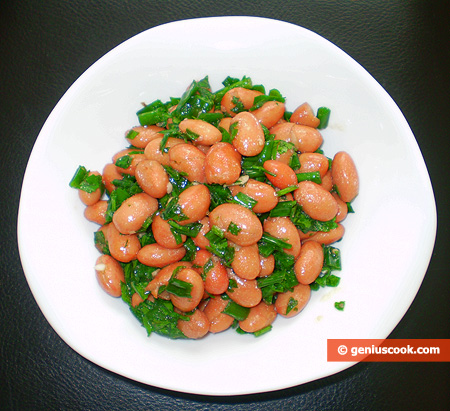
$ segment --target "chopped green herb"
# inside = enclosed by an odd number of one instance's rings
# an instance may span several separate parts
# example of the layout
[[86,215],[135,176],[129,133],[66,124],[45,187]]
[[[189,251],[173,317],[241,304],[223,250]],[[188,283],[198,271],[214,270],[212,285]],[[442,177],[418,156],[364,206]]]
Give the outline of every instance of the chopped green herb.
[[325,107],[319,107],[317,111],[317,115],[316,116],[320,121],[319,125],[317,128],[319,129],[323,129],[327,127],[328,125],[329,120],[331,111],[329,108]]
[[130,130],[129,130],[125,137],[130,140],[132,140],[136,138],[139,134],[140,133],[132,129]]
[[297,180],[298,182],[305,181],[311,181],[317,184],[321,184],[322,182],[321,177],[319,172],[303,172],[301,173],[297,173]]
[[89,171],[83,166],[79,166],[69,184],[70,187],[74,188],[79,189],[88,193],[92,193],[98,189],[103,189],[102,183],[102,179],[101,175],[89,174]]
[[230,222],[230,223],[227,230],[228,231],[233,235],[238,235],[241,230],[241,228],[233,222]]
[[287,305],[286,312],[285,314],[288,315],[292,310],[297,311],[298,311],[298,300],[297,300],[292,297],[290,297],[290,298]]
[[234,318],[239,321],[242,321],[246,319],[250,311],[250,308],[244,307],[238,304],[231,300],[229,300],[228,304],[222,312]]
[[345,306],[345,301],[341,301],[339,302],[335,302],[334,305],[337,310],[342,311],[344,310]]

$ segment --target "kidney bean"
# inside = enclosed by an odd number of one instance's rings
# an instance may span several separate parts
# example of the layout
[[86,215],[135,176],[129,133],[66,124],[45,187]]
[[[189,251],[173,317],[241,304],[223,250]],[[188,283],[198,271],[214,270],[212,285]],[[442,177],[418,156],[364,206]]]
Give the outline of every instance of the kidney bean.
[[355,164],[353,160],[349,154],[343,151],[340,151],[334,157],[332,163],[332,174],[333,182],[337,187],[339,195],[344,202],[351,202],[357,195],[359,191],[359,179]]
[[169,151],[169,165],[176,170],[187,174],[186,177],[191,182],[195,181],[203,183],[206,182],[205,171],[205,160],[206,156],[203,152],[193,145],[188,143],[184,143],[173,146]]
[[258,202],[253,208],[254,213],[263,213],[267,212],[271,210],[276,206],[278,202],[278,198],[274,189],[269,184],[252,179],[249,179],[245,185],[233,185],[229,187],[230,190],[233,196],[240,192],[244,193]]
[[187,338],[194,339],[199,339],[205,336],[208,332],[210,328],[210,324],[209,320],[205,314],[200,310],[196,309],[193,314],[189,315],[189,319],[187,321],[182,319],[178,320],[177,326],[180,330]]
[[113,216],[113,223],[121,234],[133,234],[139,231],[148,218],[149,218],[158,210],[158,204],[157,200],[145,193],[138,193],[126,199],[116,211]]
[[323,144],[323,138],[320,132],[316,129],[310,127],[289,122],[277,124],[270,128],[270,133],[275,135],[275,139],[282,140],[293,143],[298,151],[302,152],[314,152]]
[[227,290],[226,294],[235,302],[240,305],[244,307],[252,307],[256,306],[260,302],[262,298],[262,294],[261,289],[258,288],[256,280],[247,280],[243,279],[238,276],[231,270],[227,270],[229,279],[231,284],[236,285],[236,287],[232,287]]
[[180,297],[170,293],[170,299],[173,305],[180,310],[184,312],[189,312],[196,308],[200,302],[203,296],[204,292],[204,285],[203,281],[201,277],[196,271],[191,268],[183,268],[177,273],[175,277],[180,280],[192,284],[193,286],[190,297]]
[[268,128],[270,128],[276,124],[277,124],[279,120],[283,118],[285,111],[285,104],[281,102],[275,101],[268,101],[259,108],[251,112],[257,119],[261,124]]
[[222,133],[216,127],[209,123],[205,121],[196,119],[183,119],[179,124],[179,129],[184,133],[189,130],[199,136],[195,139],[195,143],[210,146],[215,143],[221,141],[222,137]]
[[170,249],[162,246],[156,243],[152,244],[148,244],[141,248],[137,254],[137,259],[143,264],[153,267],[157,267],[161,268],[167,265],[178,261],[182,259],[186,253],[186,249],[183,247],[175,249]]
[[103,290],[110,295],[114,297],[121,297],[121,283],[125,282],[124,273],[122,268],[120,264],[112,257],[108,255],[103,255],[97,258],[95,267],[96,275],[98,281]]
[[237,149],[240,154],[247,156],[254,156],[260,153],[264,147],[265,141],[264,133],[261,125],[253,114],[249,112],[241,112],[234,117],[231,123],[232,127],[236,123],[237,132],[232,142],[233,146]]
[[181,242],[177,244],[175,237],[172,232],[170,224],[165,220],[158,214],[154,216],[152,223],[152,231],[155,239],[158,244],[165,248],[174,249],[182,247],[187,238],[186,235],[181,234]]
[[209,189],[204,185],[192,185],[182,192],[181,192],[178,198],[178,203],[181,209],[181,210],[188,219],[179,222],[180,225],[188,224],[203,219],[206,215],[209,209],[210,203],[210,196]]
[[300,252],[301,248],[301,241],[298,232],[298,230],[289,217],[268,217],[264,222],[264,231],[273,236],[287,242],[292,245],[292,247],[283,249],[284,252],[297,258]]
[[277,312],[274,305],[269,305],[262,300],[259,304],[254,307],[250,308],[249,314],[245,320],[239,321],[239,326],[243,331],[248,332],[255,332],[261,330],[270,325],[276,320]]
[[304,242],[312,240],[316,241],[322,244],[328,245],[340,240],[343,236],[345,232],[345,230],[344,226],[339,223],[338,222],[338,227],[329,231],[330,232],[322,232],[320,231],[315,233],[304,240],[302,241]]
[[295,169],[296,173],[311,172],[319,172],[322,179],[329,170],[329,162],[327,157],[322,154],[318,153],[303,153],[299,155],[299,160],[301,165],[300,169],[296,170]]
[[184,143],[184,140],[176,138],[170,137],[168,138],[164,148],[167,152],[165,151],[161,152],[160,148],[161,142],[163,138],[161,136],[150,141],[145,148],[144,153],[146,158],[150,160],[154,160],[158,162],[164,166],[169,166],[169,153],[170,149],[176,145]]
[[[164,131],[164,128],[153,125],[147,126],[137,126],[132,128],[132,130],[138,133],[133,139],[127,138],[126,139],[129,143],[135,147],[140,148],[145,148],[148,143],[152,140],[156,138],[161,137],[160,131]],[[129,130],[125,134],[126,137],[131,130]]]
[[[277,299],[275,303],[275,308],[278,313],[284,317],[290,318],[298,314],[302,311],[309,301],[311,293],[310,285],[299,284],[293,288],[292,291],[288,291],[277,295]],[[288,314],[286,314],[288,306],[291,304],[295,304]]]
[[163,166],[158,161],[145,159],[138,164],[135,171],[136,180],[145,193],[154,198],[160,198],[167,194],[169,183],[169,178]]
[[315,241],[308,241],[303,244],[299,256],[295,262],[294,269],[297,279],[302,284],[310,284],[316,280],[322,270],[324,257],[323,249],[321,244]]
[[131,163],[127,168],[123,168],[116,166],[118,172],[121,173],[135,176],[135,170],[140,161],[144,160],[146,157],[143,151],[139,149],[133,148],[129,148],[120,151],[113,156],[113,163],[116,164],[116,161],[122,157],[127,156],[131,157]]
[[218,296],[214,296],[216,297],[210,299],[207,304],[203,311],[206,316],[210,322],[210,326],[209,331],[213,333],[218,333],[230,328],[234,321],[234,318],[224,313],[223,312],[227,305],[229,301],[223,299]]
[[112,257],[121,262],[126,263],[136,259],[137,255],[141,248],[140,242],[136,234],[125,235],[120,233],[116,227],[114,223],[109,223],[107,230],[107,238],[109,249]]
[[241,278],[248,280],[252,280],[256,278],[259,274],[261,270],[260,258],[258,245],[254,244],[249,246],[239,246],[235,244],[231,244],[235,249],[234,258],[231,264],[233,271]]
[[206,181],[210,184],[216,183],[217,184],[232,184],[239,178],[241,171],[241,154],[236,150],[232,144],[223,142],[213,144],[206,155],[205,162],[205,171]]
[[84,211],[84,215],[86,219],[92,222],[94,222],[98,224],[103,225],[105,224],[105,217],[108,205],[108,202],[105,200],[99,200],[94,204],[86,207]]
[[276,160],[266,160],[263,165],[268,172],[265,173],[269,181],[276,187],[280,189],[283,189],[298,183],[296,174],[294,170],[286,164],[280,161]]
[[[256,243],[262,236],[263,231],[261,223],[257,216],[250,210],[239,204],[226,203],[220,205],[213,210],[209,215],[211,225],[218,226],[224,233],[225,238],[241,246],[248,246]],[[238,226],[239,231],[237,235],[231,233],[228,229],[231,222]]]
[[290,122],[291,122],[311,127],[316,128],[320,125],[320,121],[315,115],[310,105],[306,102],[301,105],[295,109],[290,118]]
[[233,110],[236,106],[234,101],[237,99],[242,103],[245,110],[249,110],[252,107],[255,97],[262,94],[261,92],[240,87],[237,87],[232,89],[225,93],[221,101],[221,109],[226,112],[233,117],[237,114]]
[[304,212],[314,219],[321,221],[328,221],[335,217],[338,210],[338,206],[331,193],[322,188],[320,185],[310,181],[303,181],[298,184],[298,189],[294,191],[294,198],[302,207]]
[[[91,193],[89,193],[83,190],[79,189],[78,191],[79,197],[83,204],[87,206],[89,206],[93,205],[99,201],[102,195],[102,190],[103,189],[99,188],[97,189]],[[93,170],[93,172],[89,172],[89,175],[95,175],[99,176],[101,174]]]

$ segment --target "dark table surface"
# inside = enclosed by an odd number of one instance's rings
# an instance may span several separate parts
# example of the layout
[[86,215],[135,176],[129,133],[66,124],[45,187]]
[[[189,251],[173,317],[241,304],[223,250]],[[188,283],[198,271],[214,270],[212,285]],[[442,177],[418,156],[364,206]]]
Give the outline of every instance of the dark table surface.
[[[1,184],[0,219],[2,231],[0,262],[0,410],[109,409],[260,410],[300,409],[315,410],[403,410],[450,410],[450,363],[362,363],[336,375],[303,385],[276,392],[254,395],[219,398],[182,394],[139,384],[100,368],[77,354],[58,337],[42,314],[28,287],[19,257],[16,232],[21,183],[32,147],[45,120],[62,95],[89,66],[109,50],[134,34],[164,23],[189,18],[226,15],[246,15],[267,17],[286,21],[308,28],[335,43],[366,68],[394,99],[410,124],[425,159],[434,188],[438,212],[438,231],[434,252],[422,286],[409,310],[389,337],[394,338],[450,338],[450,271],[448,263],[450,197],[448,163],[449,152],[450,86],[450,11],[446,1],[405,0],[339,1],[323,0],[289,1],[223,1],[73,0],[5,0],[0,2],[0,73],[1,107],[0,174]],[[398,227],[388,227],[385,235],[394,235]]]

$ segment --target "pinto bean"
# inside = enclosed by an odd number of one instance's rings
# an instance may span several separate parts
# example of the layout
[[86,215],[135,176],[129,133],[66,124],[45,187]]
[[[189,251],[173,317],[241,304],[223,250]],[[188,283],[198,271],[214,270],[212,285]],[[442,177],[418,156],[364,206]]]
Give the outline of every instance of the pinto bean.
[[308,241],[303,244],[300,254],[294,265],[294,270],[298,281],[302,284],[310,284],[316,280],[322,270],[324,257],[323,249],[321,244],[315,241]]
[[264,231],[271,235],[284,241],[291,245],[293,247],[283,249],[284,252],[297,258],[300,252],[301,248],[301,241],[296,226],[292,222],[289,217],[268,217],[264,222]]
[[325,175],[321,178],[322,181],[320,185],[323,188],[327,191],[331,191],[333,187],[333,184],[331,170],[330,168]]
[[221,127],[225,129],[225,130],[229,132],[230,126],[232,121],[232,117],[224,117],[219,121],[218,128],[220,129]]
[[251,308],[249,313],[246,319],[239,322],[239,326],[243,331],[250,332],[255,332],[261,330],[270,325],[276,320],[277,312],[274,305],[270,305],[262,301],[259,304]]
[[[144,151],[145,157],[150,160],[154,160],[160,163],[165,166],[169,166],[169,153],[165,151],[161,152],[160,147],[163,137],[159,137],[150,141],[147,145]],[[170,137],[166,141],[165,147],[168,151],[176,145],[184,143],[184,140],[176,138]]]
[[239,178],[241,171],[241,154],[236,150],[232,144],[224,142],[220,142],[211,146],[210,150],[207,152],[205,160],[205,173],[206,179],[209,184],[232,184]]
[[182,247],[187,238],[185,235],[181,234],[181,242],[177,243],[176,239],[171,230],[171,225],[158,214],[154,216],[152,223],[152,231],[155,239],[158,244],[165,248],[174,249]]
[[109,163],[105,165],[105,166],[102,173],[102,181],[105,187],[108,192],[112,192],[116,188],[113,183],[114,180],[121,180],[123,179],[123,175],[119,172],[116,166],[112,163]]
[[[97,189],[91,193],[89,193],[83,190],[79,189],[78,192],[80,200],[87,206],[89,206],[93,205],[99,201],[102,195],[102,188]],[[99,176],[101,174],[93,170],[93,172],[89,172],[89,175],[95,175]]]
[[252,280],[256,278],[259,274],[261,270],[260,258],[258,245],[254,244],[249,246],[239,246],[235,244],[231,244],[235,249],[235,253],[231,266],[234,272],[241,278],[248,280]]
[[336,192],[333,192],[332,194],[336,201],[338,205],[338,212],[336,216],[336,222],[338,223],[344,220],[347,216],[348,212],[348,208],[347,203],[342,200]]
[[294,170],[286,164],[280,161],[274,160],[269,160],[264,162],[264,167],[267,171],[265,174],[269,181],[276,187],[280,189],[283,189],[298,183],[296,174]]
[[199,339],[204,337],[208,332],[210,328],[210,322],[206,315],[202,311],[197,309],[193,314],[189,315],[189,319],[187,321],[182,319],[178,320],[177,326],[180,330],[187,338],[194,339]]
[[252,179],[249,179],[245,185],[234,185],[229,187],[230,190],[233,196],[240,192],[247,195],[258,202],[253,208],[254,213],[263,213],[267,212],[271,210],[276,206],[278,202],[278,198],[274,189],[269,184]]
[[206,233],[210,231],[210,224],[209,217],[205,217],[199,220],[200,221],[198,222],[202,224],[202,227],[200,231],[197,236],[192,238],[196,246],[202,249],[204,249],[210,245],[209,241],[205,236]]
[[196,119],[183,119],[179,124],[179,128],[184,134],[188,130],[198,135],[199,136],[195,139],[195,143],[210,146],[215,143],[221,141],[222,137],[222,133],[216,127],[209,123],[205,121]]
[[231,327],[234,321],[234,318],[222,312],[227,307],[228,301],[217,296],[210,299],[207,304],[203,311],[206,316],[210,322],[210,326],[209,331],[213,333],[221,332]]
[[140,161],[144,160],[146,158],[143,151],[139,149],[132,148],[128,148],[120,151],[113,156],[113,163],[115,164],[121,158],[127,156],[131,158],[131,162],[129,166],[125,168],[119,167],[116,164],[117,171],[120,173],[131,175],[135,175],[136,168]]
[[[164,128],[153,125],[147,126],[138,126],[134,127],[130,130],[125,133],[126,139],[129,143],[135,147],[140,148],[145,148],[148,143],[152,140],[156,138],[161,137],[160,131],[164,131]],[[131,139],[127,137],[131,130],[138,133],[135,137]]]
[[[209,215],[211,225],[218,226],[224,233],[225,238],[241,246],[248,246],[256,243],[262,236],[263,231],[261,223],[257,216],[250,210],[239,204],[226,203],[220,205],[213,210]],[[232,221],[238,228],[239,230],[237,235],[231,233],[228,229]]]
[[259,290],[256,280],[246,280],[241,278],[235,274],[232,270],[228,270],[228,275],[230,282],[233,286],[228,288],[226,294],[235,302],[240,305],[244,307],[252,307],[256,306],[260,302],[262,298],[262,293],[260,288]]
[[262,94],[261,92],[240,87],[235,87],[225,93],[221,101],[221,109],[226,112],[233,117],[236,115],[235,109],[236,105],[235,101],[239,101],[242,103],[245,110],[248,110],[252,107],[255,97]]
[[141,248],[137,254],[137,259],[143,264],[153,267],[158,267],[160,268],[172,263],[176,262],[182,259],[186,253],[186,249],[183,247],[175,249],[170,249],[162,246],[156,243],[152,244],[148,244]]
[[232,143],[239,153],[246,156],[255,156],[261,152],[265,143],[265,139],[263,130],[257,118],[251,112],[241,112],[234,117],[230,127],[237,127],[237,133],[233,139]]
[[314,219],[321,221],[328,221],[335,217],[338,211],[338,206],[331,193],[322,188],[320,185],[310,181],[303,181],[298,184],[298,189],[294,191],[294,197],[298,204],[302,206],[304,212]]
[[[293,288],[293,290],[278,294],[277,299],[275,303],[275,307],[277,312],[284,317],[292,317],[298,314],[302,311],[309,301],[311,293],[310,285],[299,284]],[[287,309],[291,306],[292,308],[288,314]]]
[[184,143],[173,146],[169,151],[169,165],[178,171],[186,173],[186,178],[191,182],[195,181],[203,183],[206,182],[205,171],[205,161],[206,155],[199,149],[193,145],[188,143]]
[[108,255],[103,255],[97,258],[95,267],[96,275],[98,281],[103,290],[113,297],[121,297],[121,283],[125,282],[124,273],[122,268],[118,261],[117,261],[112,257]]
[[163,166],[158,161],[145,159],[138,164],[135,171],[136,180],[145,193],[154,198],[160,198],[167,194],[169,183],[169,178]]
[[338,222],[338,227],[329,231],[330,232],[320,232],[322,231],[317,232],[302,241],[304,242],[312,240],[316,241],[322,244],[328,245],[340,240],[343,236],[345,232],[345,230],[344,226],[339,223]]
[[276,124],[277,124],[279,120],[283,118],[285,111],[285,104],[281,102],[275,101],[268,101],[259,108],[251,112],[257,119],[261,124],[268,128],[270,128]]
[[116,211],[113,216],[113,223],[121,234],[133,234],[140,230],[144,223],[155,213],[158,208],[158,204],[157,200],[145,193],[138,193],[126,199]]
[[98,224],[103,225],[105,224],[105,217],[108,205],[108,202],[105,200],[99,200],[94,204],[86,207],[84,211],[84,215],[86,219],[92,222],[94,222]]
[[192,268],[191,262],[181,261],[170,264],[159,270],[157,272],[147,286],[146,291],[150,292],[153,297],[156,298],[169,299],[170,297],[166,291],[159,293],[159,289],[162,285],[167,286],[168,282],[172,276],[175,269],[179,267]]
[[276,124],[276,125],[270,128],[270,133],[275,135],[275,139],[282,140],[293,143],[298,151],[302,152],[314,152],[323,144],[323,138],[320,132],[315,128],[288,122]]
[[260,277],[264,277],[268,276],[273,273],[275,266],[275,259],[273,255],[270,255],[267,257],[260,255],[260,260],[261,270],[259,276]]
[[120,233],[116,227],[114,223],[109,223],[107,230],[107,236],[106,238],[112,258],[113,257],[118,261],[126,263],[136,259],[137,255],[141,248],[139,240],[136,234],[125,235]]
[[194,185],[189,187],[179,194],[178,203],[181,209],[181,210],[188,219],[180,221],[179,224],[182,225],[188,224],[203,219],[206,215],[209,209],[210,203],[210,196],[209,189],[204,185]]
[[210,252],[203,249],[198,250],[194,259],[192,262],[194,269],[201,275],[204,280],[205,291],[210,294],[219,295],[223,293],[227,290],[229,281],[227,271],[225,267],[221,262],[219,258],[215,256]]
[[318,153],[303,153],[299,155],[299,160],[301,165],[300,169],[296,170],[297,173],[310,172],[319,172],[322,179],[329,170],[329,162],[327,157],[322,154]]
[[355,164],[352,158],[348,153],[341,151],[334,156],[332,163],[332,174],[333,182],[337,187],[339,195],[344,202],[351,202],[357,195],[359,191],[359,179]]
[[170,299],[174,306],[183,312],[187,312],[191,311],[197,307],[201,300],[203,296],[204,292],[204,285],[203,281],[201,277],[196,271],[191,268],[183,268],[174,276],[180,280],[192,284],[191,297],[180,297],[174,294],[170,294]]
[[292,114],[290,118],[290,122],[291,122],[311,127],[316,128],[320,125],[320,121],[315,115],[310,105],[306,102],[296,108]]

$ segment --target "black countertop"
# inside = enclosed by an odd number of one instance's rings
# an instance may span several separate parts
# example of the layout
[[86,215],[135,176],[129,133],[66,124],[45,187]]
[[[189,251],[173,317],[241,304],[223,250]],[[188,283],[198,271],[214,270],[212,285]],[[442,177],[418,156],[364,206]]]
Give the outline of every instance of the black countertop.
[[[450,9],[445,1],[394,0],[390,1],[247,1],[159,1],[75,0],[69,1],[9,0],[0,2],[1,173],[0,210],[2,233],[0,260],[0,410],[74,409],[85,410],[107,409],[260,410],[302,409],[313,410],[389,410],[450,409],[450,363],[361,363],[336,375],[285,390],[255,395],[218,398],[176,393],[143,385],[118,376],[95,365],[77,354],[59,338],[43,316],[30,291],[20,262],[17,243],[17,214],[22,180],[32,147],[45,120],[62,95],[88,67],[110,49],[139,32],[164,23],[189,18],[228,15],[259,16],[282,20],[305,27],[323,36],[344,50],[370,72],[395,100],[411,126],[424,157],[433,185],[438,211],[438,231],[434,252],[423,283],[411,307],[389,337],[394,338],[450,338],[450,272],[448,265],[450,191],[447,164],[449,155],[450,83]],[[395,235],[396,227],[388,227],[385,235]]]

